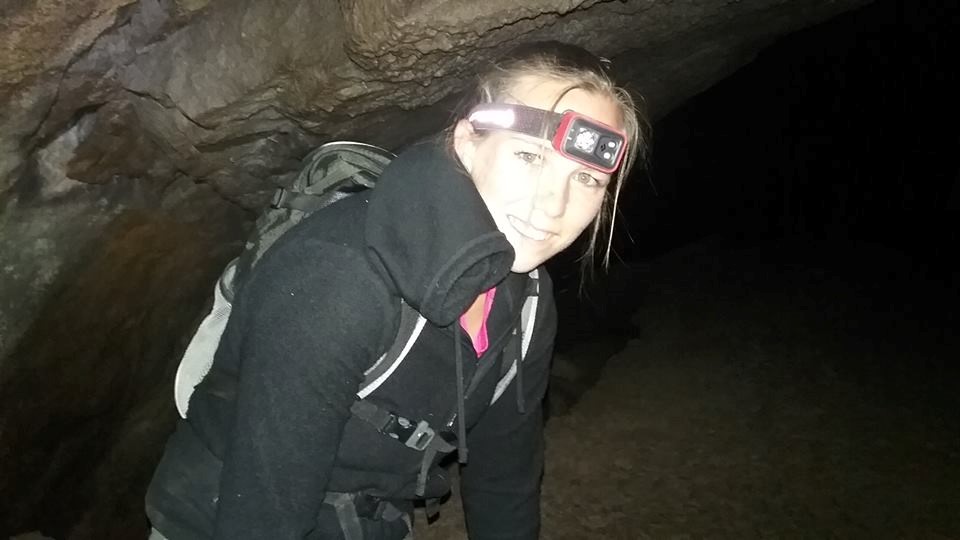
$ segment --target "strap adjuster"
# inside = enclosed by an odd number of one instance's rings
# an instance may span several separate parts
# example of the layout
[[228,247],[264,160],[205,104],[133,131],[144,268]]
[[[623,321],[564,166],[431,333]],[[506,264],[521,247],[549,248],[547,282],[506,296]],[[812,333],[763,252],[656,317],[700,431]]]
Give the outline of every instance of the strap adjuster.
[[404,443],[406,446],[419,451],[422,451],[430,445],[436,436],[435,431],[424,421],[420,421],[417,425],[413,432]]
[[436,436],[436,432],[432,429],[426,421],[420,421],[415,425],[407,418],[390,413],[386,424],[378,430],[399,441],[403,442],[405,446],[418,451],[422,451],[429,446]]

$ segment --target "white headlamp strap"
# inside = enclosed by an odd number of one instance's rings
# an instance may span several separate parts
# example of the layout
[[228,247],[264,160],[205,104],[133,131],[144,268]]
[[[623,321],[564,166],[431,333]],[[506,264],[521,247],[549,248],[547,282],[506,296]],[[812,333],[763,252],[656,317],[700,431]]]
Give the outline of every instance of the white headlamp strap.
[[552,140],[563,118],[563,114],[518,104],[507,104],[488,103],[478,105],[472,109],[467,120],[477,129],[504,129],[519,132],[535,137]]

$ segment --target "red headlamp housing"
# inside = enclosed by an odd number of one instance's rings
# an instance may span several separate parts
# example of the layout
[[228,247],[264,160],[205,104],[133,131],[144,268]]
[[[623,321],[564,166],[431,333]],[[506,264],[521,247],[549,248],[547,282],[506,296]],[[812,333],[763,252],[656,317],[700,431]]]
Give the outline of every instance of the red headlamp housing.
[[565,111],[562,115],[560,124],[557,129],[552,141],[553,147],[563,155],[568,158],[606,173],[612,173],[618,168],[623,158],[626,148],[626,136],[624,132],[573,111]]
[[567,158],[604,173],[612,173],[620,166],[627,149],[626,132],[613,127],[571,110],[561,113],[515,104],[488,103],[479,105],[472,110],[468,118],[475,129],[505,129],[548,140],[556,151]]

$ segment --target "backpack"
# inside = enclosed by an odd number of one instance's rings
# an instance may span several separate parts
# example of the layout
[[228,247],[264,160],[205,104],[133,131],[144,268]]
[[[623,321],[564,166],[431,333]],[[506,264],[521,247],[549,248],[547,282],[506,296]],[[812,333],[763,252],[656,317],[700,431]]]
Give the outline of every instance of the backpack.
[[[342,199],[374,187],[377,179],[395,155],[380,147],[358,142],[336,141],[320,146],[305,157],[303,166],[290,189],[278,188],[270,206],[258,218],[242,253],[228,264],[215,285],[213,307],[201,323],[184,352],[175,376],[174,395],[176,406],[182,418],[187,418],[189,400],[195,388],[208,373],[231,312],[234,295],[255,265],[278,238],[308,215]],[[365,378],[357,394],[358,400],[352,409],[354,414],[371,423],[381,423],[389,414],[367,403],[363,400],[384,382],[397,368],[409,352],[427,322],[425,318],[405,302],[401,302],[400,324],[395,342],[365,373]],[[538,276],[535,270],[529,273],[531,280],[522,314],[519,357],[501,374],[491,405],[498,399],[517,373],[518,364],[525,357],[532,334],[537,308]],[[396,421],[412,422],[408,446],[420,450],[433,439],[433,430],[422,422],[416,422],[392,415]]]

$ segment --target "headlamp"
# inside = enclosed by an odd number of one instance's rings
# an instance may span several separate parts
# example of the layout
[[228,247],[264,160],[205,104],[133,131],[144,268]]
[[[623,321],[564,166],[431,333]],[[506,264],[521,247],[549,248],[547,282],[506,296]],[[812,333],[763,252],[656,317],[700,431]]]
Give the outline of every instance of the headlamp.
[[567,158],[605,173],[612,173],[618,168],[627,149],[626,135],[623,131],[571,110],[560,113],[517,104],[488,103],[476,106],[467,117],[476,130],[506,129],[550,141],[554,149]]

